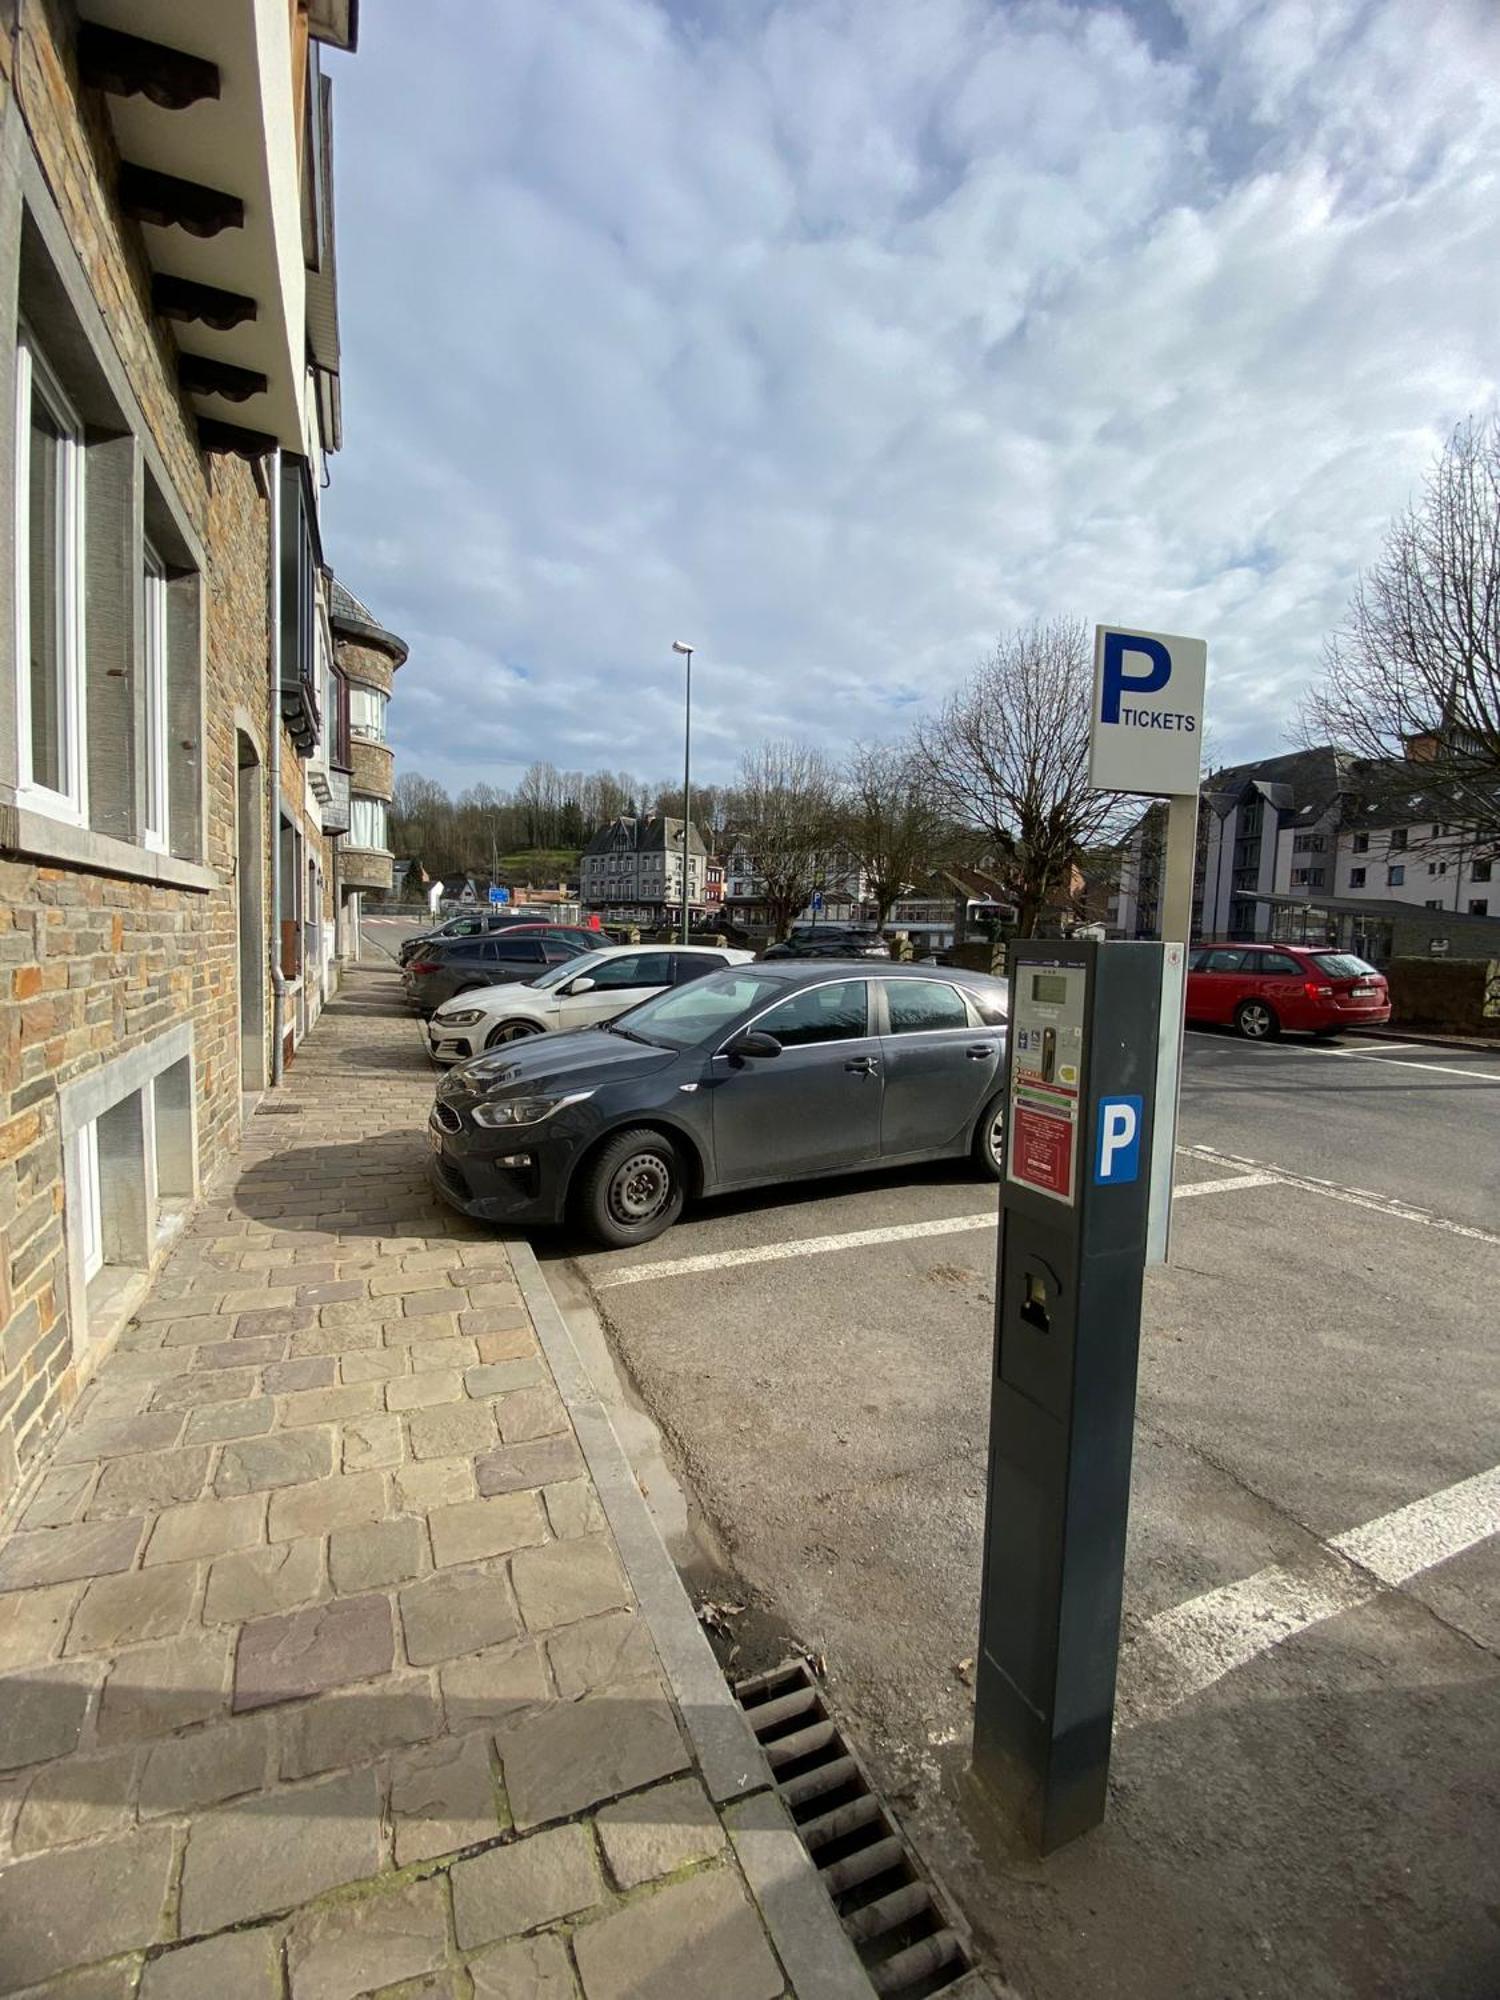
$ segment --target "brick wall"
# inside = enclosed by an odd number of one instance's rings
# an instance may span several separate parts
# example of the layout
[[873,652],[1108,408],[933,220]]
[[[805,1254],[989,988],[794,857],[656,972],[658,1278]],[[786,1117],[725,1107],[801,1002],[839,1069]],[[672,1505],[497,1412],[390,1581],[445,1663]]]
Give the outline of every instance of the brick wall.
[[[206,550],[205,853],[216,886],[190,890],[0,853],[0,1513],[104,1350],[97,1328],[74,1327],[69,1313],[59,1089],[183,1022],[192,1022],[199,1178],[204,1185],[238,1142],[240,1106],[236,717],[247,718],[259,746],[267,745],[266,512],[252,468],[234,457],[204,459],[175,383],[175,350],[168,331],[149,313],[149,274],[136,228],[117,214],[110,194],[117,163],[107,123],[98,104],[79,94],[71,67],[72,15],[54,0],[22,0],[19,39],[0,38],[0,117],[24,112],[29,141],[99,306],[98,339],[112,341],[171,479],[179,505]],[[313,843],[322,837],[302,812],[303,770],[283,731],[285,793]],[[332,852],[322,855],[331,916]],[[269,982],[263,953],[249,975]],[[268,841],[275,817],[267,799],[263,819]]]

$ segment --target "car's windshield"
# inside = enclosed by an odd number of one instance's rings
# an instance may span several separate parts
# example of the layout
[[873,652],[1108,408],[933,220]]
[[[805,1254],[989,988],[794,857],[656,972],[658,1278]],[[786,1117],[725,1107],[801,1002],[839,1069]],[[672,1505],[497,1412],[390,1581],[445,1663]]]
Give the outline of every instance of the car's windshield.
[[712,975],[648,1000],[618,1017],[613,1026],[663,1046],[686,1049],[708,1040],[747,1010],[787,991],[785,982],[759,974],[748,967]]

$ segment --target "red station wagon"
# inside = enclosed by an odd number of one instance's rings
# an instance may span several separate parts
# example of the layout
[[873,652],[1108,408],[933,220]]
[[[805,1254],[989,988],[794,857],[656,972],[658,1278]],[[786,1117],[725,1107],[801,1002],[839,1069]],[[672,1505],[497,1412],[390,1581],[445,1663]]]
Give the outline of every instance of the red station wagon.
[[1345,1028],[1384,1025],[1392,1015],[1386,979],[1364,960],[1343,951],[1288,945],[1242,944],[1195,946],[1190,953],[1186,983],[1186,1017],[1190,1022],[1232,1025],[1247,1039],[1265,1041],[1288,1029],[1326,1037]]

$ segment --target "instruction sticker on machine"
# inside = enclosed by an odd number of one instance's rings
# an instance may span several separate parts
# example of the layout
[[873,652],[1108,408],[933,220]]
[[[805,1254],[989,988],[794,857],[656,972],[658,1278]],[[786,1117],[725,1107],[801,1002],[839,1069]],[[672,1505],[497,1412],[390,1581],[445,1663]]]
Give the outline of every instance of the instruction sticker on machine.
[[1007,1180],[1069,1205],[1075,1201],[1086,972],[1082,966],[1028,967],[1013,982],[1011,1031],[1013,1042],[1007,1127]]

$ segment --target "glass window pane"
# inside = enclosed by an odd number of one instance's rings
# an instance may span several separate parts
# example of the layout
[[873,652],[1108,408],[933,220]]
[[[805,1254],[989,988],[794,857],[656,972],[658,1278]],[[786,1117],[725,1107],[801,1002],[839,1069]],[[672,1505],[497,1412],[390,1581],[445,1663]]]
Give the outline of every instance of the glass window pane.
[[146,826],[147,838],[165,845],[167,830],[167,797],[166,734],[167,725],[166,586],[164,570],[149,547],[144,552],[143,581],[144,603],[144,650]]
[[67,759],[65,693],[65,494],[64,433],[36,391],[31,402],[28,515],[29,680],[32,781],[55,791],[67,791]]
[[922,980],[903,981],[891,980],[885,984],[893,1035],[937,1029],[967,1028],[970,1024],[966,1005],[955,989],[941,982]]
[[858,980],[816,987],[792,997],[754,1023],[756,1030],[774,1036],[786,1046],[861,1038],[868,1033],[866,981]]

